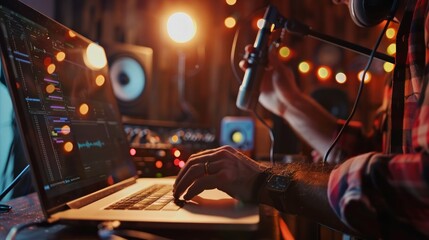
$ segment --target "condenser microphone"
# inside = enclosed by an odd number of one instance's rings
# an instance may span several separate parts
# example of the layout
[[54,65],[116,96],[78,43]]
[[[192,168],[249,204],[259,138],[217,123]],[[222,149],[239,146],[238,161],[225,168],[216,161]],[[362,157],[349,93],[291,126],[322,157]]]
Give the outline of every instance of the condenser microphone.
[[274,6],[268,6],[265,13],[264,18],[264,23],[262,27],[258,32],[253,46],[254,48],[252,52],[250,52],[247,59],[248,67],[245,71],[242,82],[239,89],[236,101],[236,106],[240,109],[246,111],[253,111],[258,103],[260,83],[266,67],[268,60],[268,43],[272,25],[278,16],[277,11]]

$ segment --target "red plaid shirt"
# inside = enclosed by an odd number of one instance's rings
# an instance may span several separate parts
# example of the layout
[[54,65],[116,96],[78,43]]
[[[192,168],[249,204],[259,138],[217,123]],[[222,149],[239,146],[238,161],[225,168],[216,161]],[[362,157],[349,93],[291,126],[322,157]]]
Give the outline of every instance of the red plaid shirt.
[[[427,88],[429,59],[429,29],[428,0],[409,0],[406,11],[413,13],[408,41],[408,53],[405,67],[404,110],[402,136],[402,154],[389,153],[390,146],[385,144],[382,148],[372,144],[376,141],[361,134],[357,126],[350,126],[339,144],[344,151],[343,156],[354,156],[340,165],[331,173],[328,188],[328,196],[332,207],[339,217],[352,228],[359,230],[370,227],[378,227],[385,239],[418,239],[429,238],[429,86]],[[370,226],[363,226],[372,222],[363,219],[377,219],[376,223]],[[365,154],[358,154],[368,150],[373,151]],[[393,129],[390,131],[401,131],[401,129]],[[389,89],[385,93],[392,93]],[[383,152],[377,149],[386,149]],[[381,143],[380,139],[376,140]]]

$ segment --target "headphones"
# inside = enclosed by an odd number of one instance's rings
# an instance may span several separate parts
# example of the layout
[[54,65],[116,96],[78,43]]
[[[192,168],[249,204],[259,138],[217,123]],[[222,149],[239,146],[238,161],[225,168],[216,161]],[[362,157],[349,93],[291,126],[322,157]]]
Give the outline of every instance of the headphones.
[[398,4],[398,0],[349,0],[348,6],[352,20],[360,27],[371,27],[376,25],[380,23],[385,20],[393,18],[397,8]]

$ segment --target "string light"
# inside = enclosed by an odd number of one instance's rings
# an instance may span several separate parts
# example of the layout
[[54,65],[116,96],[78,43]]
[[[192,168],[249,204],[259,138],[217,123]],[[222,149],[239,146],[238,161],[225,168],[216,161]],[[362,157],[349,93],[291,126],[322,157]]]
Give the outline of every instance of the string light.
[[344,84],[347,80],[347,78],[346,74],[342,72],[338,72],[335,76],[335,78],[336,82],[340,84]]
[[394,55],[396,52],[396,45],[395,43],[391,43],[387,48],[387,53],[390,55]]
[[394,64],[393,64],[389,62],[385,62],[383,65],[383,68],[385,72],[389,73],[393,71],[394,69]]
[[305,61],[301,61],[303,62],[300,62],[298,66],[298,70],[302,73],[304,73],[304,74],[309,72],[311,69],[311,67],[309,63]]
[[257,27],[258,29],[262,29],[263,25],[264,27],[265,19],[261,18],[262,19],[257,20]]
[[[365,75],[364,83],[369,83],[371,81],[372,75],[368,70]],[[362,70],[358,73],[358,77],[359,81],[362,81],[363,75],[363,70]]]
[[318,68],[317,73],[318,78],[323,81],[329,79],[331,75],[331,69],[329,67],[325,66],[322,66]]
[[279,54],[282,58],[286,59],[290,57],[291,53],[290,47],[289,49],[287,46],[284,46],[279,49]]
[[234,17],[227,17],[224,21],[224,23],[227,28],[231,28],[235,27],[236,23],[236,21]]
[[396,35],[396,30],[393,28],[389,28],[387,29],[385,34],[388,39],[394,39]]

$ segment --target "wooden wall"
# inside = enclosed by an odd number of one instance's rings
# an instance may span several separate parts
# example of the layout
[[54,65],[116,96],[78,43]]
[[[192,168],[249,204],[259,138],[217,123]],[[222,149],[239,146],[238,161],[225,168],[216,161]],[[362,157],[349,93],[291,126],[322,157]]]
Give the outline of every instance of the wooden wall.
[[[224,115],[247,115],[235,107],[235,99],[239,85],[231,69],[230,55],[235,29],[226,29],[223,23],[225,17],[231,15],[238,16],[240,30],[235,57],[235,66],[242,55],[244,46],[253,42],[256,32],[251,26],[251,16],[261,16],[268,1],[249,1],[239,0],[235,6],[227,6],[224,1],[198,0],[169,1],[165,0],[59,0],[57,4],[57,19],[61,22],[95,41],[102,43],[126,43],[149,47],[154,50],[153,87],[151,97],[149,118],[153,120],[179,120],[181,116],[180,106],[178,102],[177,73],[178,46],[173,44],[164,31],[165,14],[175,8],[182,9],[194,15],[199,25],[197,38],[182,50],[187,53],[186,72],[186,99],[198,114],[197,123],[217,127]],[[328,1],[303,0],[299,1],[287,0],[271,0],[285,17],[297,19],[318,31],[328,34],[372,48],[380,28],[367,29],[359,28],[352,23],[346,6],[337,6]],[[317,63],[318,51],[323,44],[321,42],[308,37],[301,37],[291,34],[286,37],[286,43],[293,49],[294,57],[287,63],[294,67],[303,59],[308,59]],[[381,88],[384,79],[380,78],[366,85],[356,117],[368,122],[369,116],[380,104]],[[338,88],[348,93],[350,101],[354,101],[359,83],[356,79],[351,79],[347,84],[339,85],[332,80],[321,82],[315,79],[314,74],[304,75],[297,74],[299,84],[305,92],[309,93],[323,86]],[[337,67],[345,70],[357,68],[352,65],[360,58],[354,53],[341,50],[342,58]]]

